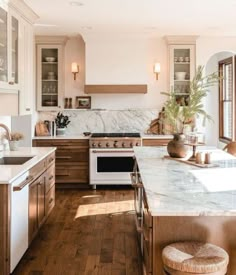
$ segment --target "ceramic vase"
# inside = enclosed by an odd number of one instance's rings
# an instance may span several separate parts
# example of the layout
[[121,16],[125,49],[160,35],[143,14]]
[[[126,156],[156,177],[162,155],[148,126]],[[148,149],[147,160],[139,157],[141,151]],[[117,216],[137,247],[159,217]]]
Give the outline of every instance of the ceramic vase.
[[59,136],[64,136],[65,134],[66,128],[57,128],[56,131],[56,135]]
[[184,134],[174,134],[174,138],[168,143],[167,148],[168,153],[171,157],[178,158],[182,158],[186,156],[187,154],[187,148],[184,143],[185,142],[185,138]]
[[11,140],[10,139],[9,144],[10,151],[15,151],[19,150],[19,141],[15,140]]

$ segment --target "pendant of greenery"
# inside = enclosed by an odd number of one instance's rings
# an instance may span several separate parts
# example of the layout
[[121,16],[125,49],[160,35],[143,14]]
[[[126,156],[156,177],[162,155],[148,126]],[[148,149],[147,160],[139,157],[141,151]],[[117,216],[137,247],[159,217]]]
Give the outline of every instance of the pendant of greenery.
[[203,76],[203,72],[204,66],[198,66],[196,73],[194,77],[190,82],[189,94],[185,100],[183,96],[180,101],[177,101],[175,92],[172,89],[171,92],[162,92],[162,94],[168,96],[168,100],[164,104],[164,123],[170,126],[171,129],[173,129],[172,133],[183,133],[185,125],[189,125],[194,126],[195,118],[201,116],[203,117],[203,125],[205,125],[206,119],[212,120],[211,116],[204,110],[204,106],[201,100],[208,95],[209,88],[219,83],[219,79],[218,72],[215,72],[206,76]]

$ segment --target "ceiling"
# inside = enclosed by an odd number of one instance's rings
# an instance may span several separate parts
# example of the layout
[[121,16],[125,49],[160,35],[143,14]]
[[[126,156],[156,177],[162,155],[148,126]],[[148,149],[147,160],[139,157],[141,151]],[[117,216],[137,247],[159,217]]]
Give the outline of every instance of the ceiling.
[[35,29],[37,34],[69,35],[101,33],[126,33],[149,34],[154,36],[173,35],[196,35],[225,36],[236,36],[236,18],[235,14],[236,8],[236,0],[49,0],[24,0],[37,14],[41,18],[36,22]]

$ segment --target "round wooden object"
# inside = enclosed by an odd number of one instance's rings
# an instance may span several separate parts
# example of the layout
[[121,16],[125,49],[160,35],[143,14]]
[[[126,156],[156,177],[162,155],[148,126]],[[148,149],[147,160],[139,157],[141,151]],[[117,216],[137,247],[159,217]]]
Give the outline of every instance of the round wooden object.
[[179,242],[168,245],[164,248],[162,252],[162,258],[163,262],[166,267],[171,269],[188,273],[199,274],[204,274],[217,272],[226,270],[229,262],[229,257],[226,251],[219,247],[209,243],[193,242]]

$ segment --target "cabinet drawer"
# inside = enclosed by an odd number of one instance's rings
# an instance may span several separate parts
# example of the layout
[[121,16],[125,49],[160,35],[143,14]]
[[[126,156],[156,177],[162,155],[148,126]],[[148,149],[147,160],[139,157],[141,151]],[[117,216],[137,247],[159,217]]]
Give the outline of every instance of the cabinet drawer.
[[33,167],[31,168],[29,172],[29,176],[33,178],[31,179],[34,180],[46,170],[46,167],[47,163],[46,158],[45,158]]
[[65,149],[59,148],[56,153],[56,160],[58,164],[63,163],[61,162],[65,163],[65,165],[69,162],[88,162],[89,160],[89,153],[87,148],[79,148],[75,147],[73,148],[67,148]]
[[55,183],[55,165],[51,165],[47,170],[46,172],[45,179],[45,189],[46,195],[47,193]]
[[79,165],[81,166],[72,166],[68,167],[62,166],[57,166],[56,169],[56,182],[59,183],[67,183],[65,182],[72,183],[88,183],[88,177],[89,175],[88,166],[83,166]]
[[49,214],[55,205],[55,185],[53,185],[51,189],[50,189],[46,195],[45,203],[45,207],[46,217]]
[[166,146],[171,139],[143,139],[142,141],[142,145],[145,146]]
[[47,164],[47,168],[48,167],[53,164],[55,163],[55,152],[52,153],[48,156],[46,160]]
[[41,147],[56,147],[67,148],[71,146],[82,147],[89,147],[89,143],[88,139],[75,140],[67,139],[62,139],[58,140],[54,139],[55,140],[48,139],[44,139],[46,140],[33,140],[33,145],[36,146]]

